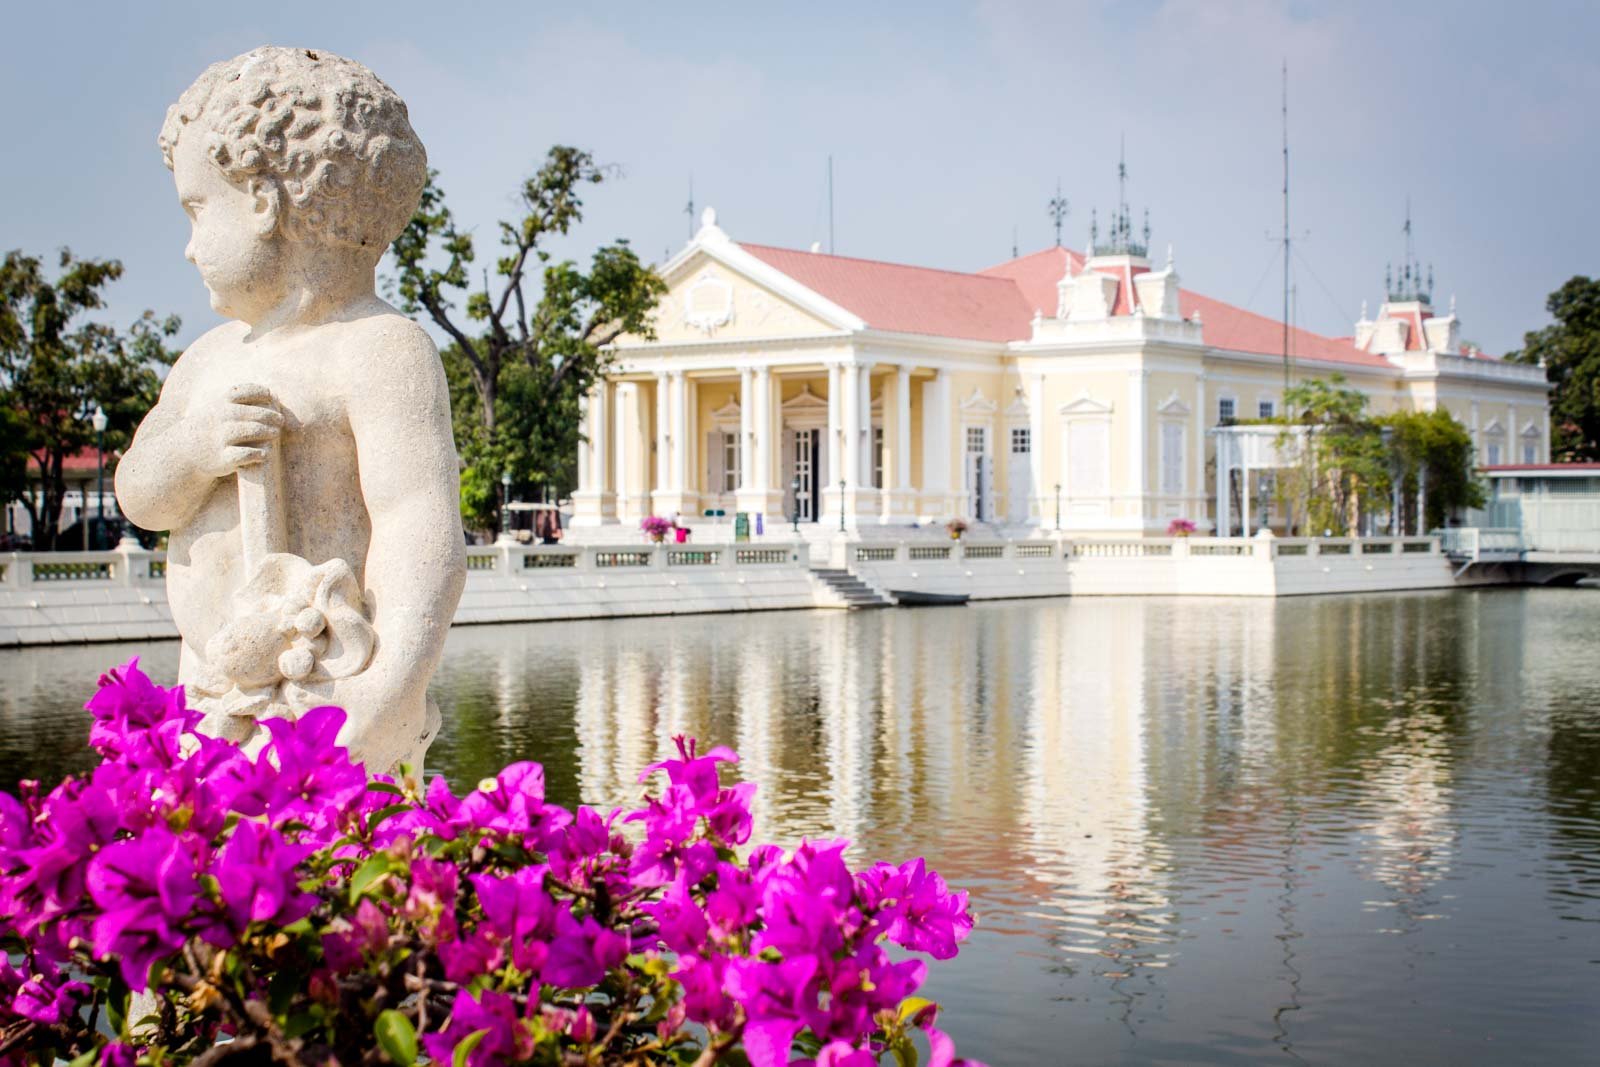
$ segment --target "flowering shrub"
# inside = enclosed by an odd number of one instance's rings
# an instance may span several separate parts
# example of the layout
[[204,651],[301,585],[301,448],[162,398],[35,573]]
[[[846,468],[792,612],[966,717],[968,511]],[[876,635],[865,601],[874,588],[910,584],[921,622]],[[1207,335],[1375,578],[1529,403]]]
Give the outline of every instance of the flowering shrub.
[[1197,527],[1194,521],[1184,518],[1174,518],[1169,523],[1166,534],[1170,537],[1187,537],[1195,533]]
[[963,518],[956,517],[946,521],[945,528],[952,539],[959,539],[968,529],[968,524]]
[[103,763],[45,793],[33,782],[0,803],[0,1065],[69,1063],[74,1067],[208,1067],[230,1058],[252,1063],[491,1067],[513,1064],[811,1064],[815,1067],[866,1067],[888,1053],[901,1065],[918,1060],[911,1033],[923,1030],[935,1065],[955,1064],[952,1042],[936,1028],[937,1006],[916,996],[927,964],[887,953],[886,942],[939,959],[952,957],[973,926],[965,901],[919,860],[851,872],[840,841],[736,850],[750,838],[752,784],[722,785],[718,766],[737,757],[678,739],[679,757],[650,767],[667,785],[635,811],[566,810],[545,802],[542,768],[518,762],[459,797],[442,780],[369,779],[335,741],[345,713],[333,707],[266,723],[272,739],[258,756],[194,732],[200,714],[185,709],[181,688],[155,687],[133,661],[101,678],[90,739]]
[[641,519],[640,528],[651,540],[661,542],[674,527],[673,521],[663,517],[651,515]]

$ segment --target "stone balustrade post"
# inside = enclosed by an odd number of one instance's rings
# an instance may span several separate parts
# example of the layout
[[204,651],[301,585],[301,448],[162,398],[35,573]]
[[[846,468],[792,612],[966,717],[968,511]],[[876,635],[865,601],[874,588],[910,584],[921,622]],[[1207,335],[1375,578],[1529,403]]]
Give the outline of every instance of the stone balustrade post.
[[113,550],[118,558],[116,578],[117,584],[127,587],[135,586],[141,580],[149,580],[148,567],[153,553],[143,548],[135,538],[124,536]]

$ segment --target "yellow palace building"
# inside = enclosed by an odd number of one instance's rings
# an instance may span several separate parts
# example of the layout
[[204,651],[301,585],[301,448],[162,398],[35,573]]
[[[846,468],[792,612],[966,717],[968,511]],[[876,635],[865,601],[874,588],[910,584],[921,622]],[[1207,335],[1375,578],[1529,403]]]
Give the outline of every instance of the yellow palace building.
[[[705,210],[696,236],[661,269],[669,288],[656,310],[654,340],[625,335],[615,342],[613,368],[587,399],[574,526],[636,525],[643,516],[762,515],[767,529],[797,521],[858,530],[958,518],[1012,528],[1155,535],[1180,516],[1215,527],[1215,427],[1273,415],[1283,403],[1283,324],[1182,288],[1171,252],[1155,266],[1122,206],[1084,255],[1058,246],[970,274],[737,242]],[[1288,331],[1293,380],[1340,374],[1370,397],[1372,411],[1447,408],[1473,432],[1482,464],[1547,462],[1547,385],[1543,369],[1504,362],[1462,345],[1455,311],[1436,313],[1420,273],[1408,265],[1372,319],[1364,313],[1349,338]]]

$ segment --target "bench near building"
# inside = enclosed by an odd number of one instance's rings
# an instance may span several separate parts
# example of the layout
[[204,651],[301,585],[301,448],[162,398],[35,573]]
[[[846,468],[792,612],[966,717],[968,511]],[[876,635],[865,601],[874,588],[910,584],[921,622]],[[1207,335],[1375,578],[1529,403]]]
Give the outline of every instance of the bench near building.
[[[614,370],[588,397],[574,524],[605,540],[604,527],[634,529],[645,515],[761,514],[768,530],[789,522],[854,530],[963,517],[1009,529],[1145,536],[1163,533],[1172,518],[1193,519],[1202,532],[1216,532],[1211,467],[1215,427],[1280,411],[1284,376],[1282,324],[1183,288],[1170,249],[1157,267],[1123,204],[1107,237],[1093,232],[1087,255],[1057,246],[971,274],[735,242],[708,208],[694,240],[662,268],[669,287],[655,314],[656,338],[619,337]],[[1474,432],[1482,464],[1547,461],[1547,385],[1543,369],[1504,362],[1462,344],[1456,314],[1436,312],[1420,270],[1405,270],[1371,319],[1364,313],[1350,338],[1288,331],[1294,381],[1340,373],[1369,397],[1373,411],[1447,408]],[[1283,533],[1281,515],[1265,519]]]

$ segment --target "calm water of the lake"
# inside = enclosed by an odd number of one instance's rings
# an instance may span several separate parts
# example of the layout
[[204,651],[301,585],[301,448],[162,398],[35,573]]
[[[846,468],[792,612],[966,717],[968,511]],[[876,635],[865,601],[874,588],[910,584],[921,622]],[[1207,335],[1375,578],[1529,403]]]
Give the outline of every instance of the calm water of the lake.
[[[771,839],[847,835],[865,858],[923,856],[971,894],[982,925],[956,962],[936,968],[932,991],[964,1052],[1001,1064],[1307,1063],[1594,1063],[1600,1032],[1600,597],[1592,590],[1495,591],[1281,600],[1082,599],[865,613],[786,613],[456,629],[436,689],[447,721],[429,766],[466,785],[517,758],[544,762],[555,801],[616,805],[635,797],[638,770],[665,754],[679,731],[739,749],[742,774],[760,784],[757,835]],[[174,673],[176,645],[0,651],[0,785],[86,766],[83,702],[99,669],[139,652],[153,677]]]

